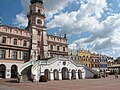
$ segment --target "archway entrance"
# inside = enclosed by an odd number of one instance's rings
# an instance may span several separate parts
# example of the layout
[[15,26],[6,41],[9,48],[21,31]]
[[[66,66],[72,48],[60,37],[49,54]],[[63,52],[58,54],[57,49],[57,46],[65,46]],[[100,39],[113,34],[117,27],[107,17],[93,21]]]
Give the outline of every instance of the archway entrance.
[[50,80],[50,72],[47,68],[44,72],[44,76],[45,74],[47,78],[47,80]]
[[82,71],[80,70],[78,70],[78,78],[81,79],[82,79]]
[[56,69],[52,72],[54,72],[54,80],[59,80],[59,73],[57,69]]
[[16,65],[12,65],[11,68],[11,78],[17,78],[17,66]]
[[1,64],[0,67],[0,78],[5,78],[6,66],[3,64]]
[[76,72],[77,71],[73,70],[71,72],[71,79],[76,79]]
[[62,80],[69,80],[69,73],[68,68],[64,67],[62,69]]

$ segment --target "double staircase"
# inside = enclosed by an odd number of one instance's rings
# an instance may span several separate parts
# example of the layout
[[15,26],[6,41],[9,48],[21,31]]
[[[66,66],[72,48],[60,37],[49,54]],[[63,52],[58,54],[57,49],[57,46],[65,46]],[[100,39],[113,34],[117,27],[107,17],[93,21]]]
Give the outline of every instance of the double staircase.
[[32,71],[33,73],[32,69],[33,65],[37,62],[33,57],[30,61],[24,63],[22,67],[18,70],[19,77],[18,77],[20,80],[20,82],[24,82],[31,81],[33,80],[33,76]]

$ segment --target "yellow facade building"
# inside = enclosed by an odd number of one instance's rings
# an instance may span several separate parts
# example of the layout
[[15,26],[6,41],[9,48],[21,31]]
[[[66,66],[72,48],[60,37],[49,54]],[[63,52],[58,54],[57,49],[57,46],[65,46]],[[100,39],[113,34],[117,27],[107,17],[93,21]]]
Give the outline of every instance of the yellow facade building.
[[91,63],[90,59],[91,55],[91,52],[86,50],[80,50],[80,63],[83,65],[85,65],[91,68]]

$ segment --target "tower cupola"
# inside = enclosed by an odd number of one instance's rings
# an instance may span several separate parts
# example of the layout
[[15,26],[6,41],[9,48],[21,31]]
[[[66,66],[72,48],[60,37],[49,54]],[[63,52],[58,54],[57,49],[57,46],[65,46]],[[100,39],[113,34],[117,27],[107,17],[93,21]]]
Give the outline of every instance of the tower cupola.
[[31,0],[30,3],[33,4],[37,2],[43,4],[43,1],[41,0]]

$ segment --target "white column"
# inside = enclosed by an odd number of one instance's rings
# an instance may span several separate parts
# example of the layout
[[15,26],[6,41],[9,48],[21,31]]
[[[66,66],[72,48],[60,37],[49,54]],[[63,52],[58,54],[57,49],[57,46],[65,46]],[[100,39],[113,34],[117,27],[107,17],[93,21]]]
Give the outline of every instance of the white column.
[[63,73],[59,72],[59,80],[62,80],[62,74]]
[[6,72],[5,78],[10,78],[11,76],[11,70],[12,69],[8,68],[7,67]]
[[69,74],[69,79],[71,80],[72,73],[70,71]]
[[78,77],[78,72],[76,72],[76,79],[80,79]]
[[50,80],[54,80],[54,77],[53,72],[50,72]]

